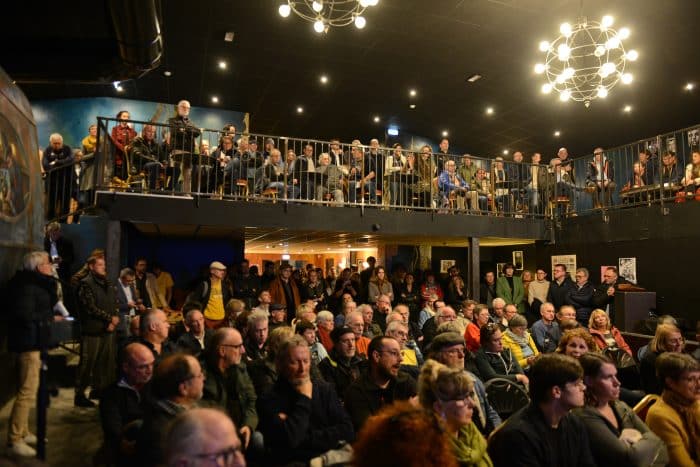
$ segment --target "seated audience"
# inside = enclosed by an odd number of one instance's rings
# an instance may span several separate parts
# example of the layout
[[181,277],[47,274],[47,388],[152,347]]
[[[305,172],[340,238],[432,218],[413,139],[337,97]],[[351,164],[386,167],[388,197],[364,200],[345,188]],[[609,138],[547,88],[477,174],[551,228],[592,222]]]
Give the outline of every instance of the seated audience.
[[149,348],[153,353],[157,366],[162,358],[175,352],[175,347],[168,339],[170,326],[166,315],[162,310],[156,309],[151,309],[140,315],[139,335],[137,341]]
[[152,381],[152,392],[153,400],[145,409],[143,426],[140,430],[137,445],[138,465],[149,466],[160,465],[164,459],[161,443],[162,438],[167,426],[178,414],[196,407],[203,393],[204,374],[197,359],[190,355],[176,353],[165,357],[155,368]]
[[260,430],[264,437],[267,449],[268,464],[298,462],[306,463],[311,459],[329,450],[336,448],[340,441],[352,442],[354,438],[352,422],[344,410],[331,385],[323,381],[312,381],[310,377],[311,358],[307,342],[300,336],[293,336],[283,343],[277,355],[276,362],[277,371],[280,376],[270,392],[264,394],[259,398],[257,407],[260,418]]
[[213,333],[213,331],[205,327],[204,321],[204,317],[201,311],[201,305],[192,303],[185,305],[185,309],[190,308],[185,313],[185,320],[188,331],[179,337],[176,343],[176,348],[180,351],[190,354],[198,358],[207,347]]
[[541,319],[533,324],[531,331],[532,336],[539,350],[544,353],[553,352],[557,347],[561,338],[561,331],[559,327],[559,323],[555,320],[554,306],[549,302],[544,302],[540,307],[540,311]]
[[521,315],[517,315],[509,320],[509,327],[503,334],[503,345],[508,348],[526,373],[539,354],[539,352],[530,334],[527,330],[527,319]]
[[386,336],[392,337],[399,342],[401,350],[402,362],[401,366],[411,374],[417,374],[417,368],[423,364],[423,357],[421,352],[416,346],[414,341],[409,347],[409,332],[405,322],[394,320],[387,324]]
[[287,326],[288,325],[286,317],[286,309],[284,305],[275,303],[269,305],[269,312],[268,333],[275,329],[279,327]]
[[229,467],[245,467],[246,463],[236,428],[229,417],[217,410],[206,408],[195,408],[179,415],[169,427],[163,442],[165,449],[165,466],[170,467],[197,465],[223,465]]
[[269,314],[269,308],[272,303],[272,299],[269,290],[262,290],[258,296],[258,305],[250,311],[262,311]]
[[373,322],[377,324],[382,332],[386,329],[386,320],[387,316],[392,310],[391,304],[391,300],[389,296],[384,294],[381,294],[377,296],[374,307]]
[[[233,298],[225,304],[225,322],[227,327],[235,327],[242,333],[246,331],[245,323],[247,323],[247,318],[251,312],[246,310],[244,301]],[[259,310],[269,315],[267,307],[263,309],[256,307],[253,311],[257,311]],[[243,321],[243,326],[239,326],[239,321]],[[245,315],[245,319],[241,318]],[[206,325],[206,318],[205,323]]]
[[319,340],[328,352],[333,348],[333,343],[330,334],[334,327],[334,318],[332,313],[327,310],[320,310],[317,315],[316,322]]
[[483,304],[477,304],[474,309],[474,318],[473,322],[468,324],[464,335],[467,348],[472,352],[476,352],[479,348],[481,344],[480,341],[480,330],[485,326],[491,322],[491,316],[487,305]]
[[662,354],[666,352],[682,353],[685,345],[683,337],[679,329],[674,324],[662,324],[657,326],[655,335],[649,345],[649,352],[640,360],[640,376],[642,388],[647,394],[661,394],[663,387],[663,381],[657,378],[656,363],[656,359]]
[[247,332],[245,336],[244,341],[246,356],[248,361],[252,361],[264,358],[267,351],[266,344],[268,336],[269,325],[268,321],[268,317],[265,313],[259,312],[254,312],[249,315],[247,321]]
[[595,341],[589,332],[583,328],[576,328],[565,331],[563,334],[556,351],[565,355],[578,359],[587,352],[598,352],[599,350]]
[[528,382],[528,378],[520,365],[509,348],[504,348],[502,336],[503,336],[498,324],[492,323],[481,328],[480,335],[481,346],[475,355],[476,362],[479,373],[485,382],[496,377],[507,379],[527,386]]
[[505,316],[505,312],[506,302],[502,298],[498,297],[492,301],[492,313],[491,320],[495,323],[497,323],[502,331],[506,329],[508,324],[508,321]]
[[422,329],[423,337],[423,345],[426,349],[436,334],[437,329],[442,323],[454,321],[457,319],[457,315],[455,311],[452,307],[444,305],[444,301],[440,300],[435,301],[436,315],[426,321]]
[[354,332],[356,340],[356,347],[358,355],[364,358],[367,356],[367,351],[370,339],[362,335],[364,328],[364,320],[362,314],[358,310],[349,314],[346,318],[345,326],[351,328]]
[[407,467],[457,467],[458,465],[452,452],[450,435],[445,431],[432,410],[428,411],[418,408],[407,402],[399,402],[385,407],[377,414],[369,418],[358,435],[357,441],[354,445],[353,465],[368,467],[402,466]]
[[586,427],[590,444],[590,448],[597,465],[607,465],[637,467],[668,464],[668,457],[665,445],[625,403],[619,400],[621,384],[617,377],[617,370],[612,360],[602,354],[586,353],[579,360],[584,370],[585,395],[586,403],[585,408],[577,409],[573,412],[581,419]]
[[291,327],[280,327],[270,333],[267,343],[267,355],[263,358],[247,363],[247,371],[252,381],[257,395],[259,396],[269,391],[277,380],[277,372],[275,362],[276,355],[283,342],[295,334]]
[[381,408],[396,401],[413,399],[416,395],[416,382],[411,376],[400,371],[402,359],[398,341],[391,337],[378,336],[371,340],[368,350],[368,370],[361,375],[359,379],[350,385],[347,389],[344,396],[344,406],[351,419],[356,431],[360,430],[369,416],[376,414]]
[[302,320],[294,326],[295,333],[301,335],[307,342],[311,351],[312,367],[317,370],[319,363],[329,355],[323,346],[318,340],[316,330],[316,325],[308,320]]
[[[242,358],[245,351],[242,337],[237,330],[229,328],[220,328],[214,332],[210,342],[210,346],[206,351],[206,361],[204,369],[206,376],[203,389],[203,400],[207,401],[224,410],[234,422],[237,427],[244,449],[247,449],[258,423],[258,417],[256,409],[257,395]],[[260,447],[262,443],[259,437],[255,443]]]
[[656,362],[657,375],[663,386],[663,391],[660,399],[649,409],[646,420],[649,428],[665,442],[668,449],[670,465],[675,466],[700,466],[700,363],[689,355],[676,352],[666,352],[659,356]]
[[357,311],[361,313],[363,317],[364,326],[363,331],[363,335],[369,339],[371,339],[377,336],[383,335],[382,329],[380,328],[379,324],[373,322],[374,311],[372,307],[368,304],[364,304],[357,307]]
[[685,171],[685,175],[681,181],[681,183],[685,188],[686,192],[694,192],[700,185],[700,150],[693,150],[692,155],[692,159],[691,163],[687,165]]
[[147,394],[146,385],[150,380],[153,372],[154,358],[151,350],[139,343],[131,343],[126,346],[121,354],[121,378],[103,391],[99,406],[101,423],[103,431],[104,446],[107,459],[119,465],[126,464],[135,452],[135,435],[138,431],[138,426],[143,417],[143,408]]
[[597,309],[592,312],[587,324],[590,332],[600,349],[620,349],[628,354],[632,357],[632,351],[617,328],[611,324],[608,316],[602,309]]
[[536,317],[540,315],[540,306],[547,301],[547,294],[548,296],[550,282],[546,278],[547,274],[544,269],[538,267],[536,270],[535,279],[529,285],[527,291],[527,298],[530,308],[531,314]]
[[445,429],[450,436],[452,451],[460,465],[479,466],[493,466],[487,451],[487,444],[485,439],[472,421],[472,417],[475,409],[478,405],[474,388],[474,382],[468,374],[460,369],[450,368],[433,360],[429,360],[422,369],[419,381],[419,400],[422,407],[428,411],[433,411],[438,418],[443,422]]
[[346,326],[335,328],[331,333],[331,337],[335,345],[327,358],[320,363],[319,369],[324,380],[332,384],[335,388],[338,395],[342,397],[346,389],[350,384],[359,379],[363,365],[363,359],[357,354],[355,333],[353,329]]
[[595,466],[589,445],[588,437],[582,422],[575,416],[569,413],[572,409],[584,406],[584,397],[583,370],[578,361],[572,358],[558,354],[551,353],[543,355],[533,363],[530,373],[530,404],[511,416],[503,427],[496,432],[489,443],[488,452],[496,466],[509,466],[520,465],[553,467],[566,466]]
[[567,330],[576,328],[581,326],[576,319],[576,312],[574,307],[570,305],[562,305],[559,309],[556,316],[558,321],[560,330],[563,334]]

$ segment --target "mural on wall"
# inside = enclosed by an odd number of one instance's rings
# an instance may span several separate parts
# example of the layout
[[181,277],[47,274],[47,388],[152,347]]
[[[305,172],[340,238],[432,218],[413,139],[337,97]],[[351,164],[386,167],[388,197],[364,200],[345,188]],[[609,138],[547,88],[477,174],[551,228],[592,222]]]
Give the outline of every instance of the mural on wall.
[[0,284],[9,278],[21,263],[22,256],[29,250],[42,248],[43,230],[43,194],[36,136],[36,130],[32,117],[30,105],[23,93],[0,68],[0,263]]
[[[128,110],[133,121],[150,121],[158,123],[166,123],[169,118],[175,116],[177,102],[169,103],[162,103],[106,97],[99,98],[85,98],[33,101],[32,110],[36,121],[39,147],[44,148],[49,145],[49,136],[53,133],[61,133],[66,144],[73,148],[79,148],[82,140],[88,133],[88,127],[96,122],[98,117],[116,118],[117,113],[122,110]],[[220,130],[226,124],[234,124],[240,133],[249,132],[249,114],[243,112],[192,106],[189,117],[197,127],[212,130]]]

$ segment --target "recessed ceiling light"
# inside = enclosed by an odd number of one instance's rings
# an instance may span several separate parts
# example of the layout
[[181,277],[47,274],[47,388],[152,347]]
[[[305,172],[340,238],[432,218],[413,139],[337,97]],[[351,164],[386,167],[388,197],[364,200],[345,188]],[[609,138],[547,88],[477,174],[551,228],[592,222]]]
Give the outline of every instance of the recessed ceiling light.
[[559,137],[561,134],[562,133],[558,130],[557,129],[554,133],[555,138],[556,137]]
[[223,70],[227,69],[227,65],[226,61],[220,60],[218,63],[218,65],[219,69]]
[[114,87],[117,92],[123,92],[123,90],[124,90],[119,81],[114,81],[113,84]]
[[326,84],[328,83],[328,79],[327,75],[321,75],[319,79],[322,84]]
[[417,95],[417,91],[414,89],[410,89],[409,93],[410,97],[415,97]]
[[467,82],[473,83],[477,81],[482,78],[482,75],[478,74],[472,74],[471,76],[467,77]]
[[234,38],[234,32],[230,31],[225,33],[224,40],[227,42],[232,42]]
[[300,114],[304,112],[304,110],[302,106],[298,106],[296,110],[298,114]]
[[211,102],[215,104],[219,102],[219,98],[216,96],[212,96],[211,98]]
[[409,107],[410,109],[414,109],[416,108],[416,104],[410,104]]
[[503,155],[507,155],[509,154],[509,150],[507,149],[505,149],[502,151]]
[[623,109],[624,112],[629,113],[632,111],[632,106],[630,105],[626,105]]
[[447,137],[449,133],[448,132],[447,130],[443,130],[441,134],[442,134],[442,137]]
[[168,70],[165,70],[163,73],[164,76],[166,77],[170,77],[172,76],[172,72]]
[[492,107],[487,107],[485,112],[486,112],[487,115],[492,115],[494,112],[494,108]]
[[694,83],[690,82],[688,82],[685,86],[685,90],[689,91],[693,90],[695,86]]
[[378,116],[374,116],[373,120],[375,123],[379,123],[380,121],[380,117]]

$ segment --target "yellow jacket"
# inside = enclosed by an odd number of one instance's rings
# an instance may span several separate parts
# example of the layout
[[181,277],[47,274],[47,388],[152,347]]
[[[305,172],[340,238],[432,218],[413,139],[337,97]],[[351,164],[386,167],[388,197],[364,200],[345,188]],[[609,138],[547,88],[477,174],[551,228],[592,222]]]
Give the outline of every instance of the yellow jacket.
[[[503,345],[509,348],[514,356],[517,360],[520,365],[523,369],[529,367],[527,360],[523,355],[523,352],[519,344],[509,336],[507,332],[504,332],[502,336]],[[538,357],[539,352],[530,333],[527,333],[528,339],[528,343],[529,347],[533,350],[533,355]]]
[[[680,415],[669,405],[663,399],[659,399],[649,410],[645,421],[651,430],[666,443],[670,461],[670,465],[682,467],[692,467],[700,465],[700,458],[696,457],[694,460],[691,456],[694,450],[698,451],[697,447],[700,443],[700,439],[691,439],[685,427],[685,425]],[[692,409],[696,417],[700,419],[700,401],[697,401],[693,404]]]

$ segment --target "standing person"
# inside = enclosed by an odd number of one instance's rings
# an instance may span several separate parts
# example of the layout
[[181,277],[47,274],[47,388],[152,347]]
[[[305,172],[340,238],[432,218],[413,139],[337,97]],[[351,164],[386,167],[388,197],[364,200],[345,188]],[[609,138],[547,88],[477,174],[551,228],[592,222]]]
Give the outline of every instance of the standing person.
[[537,268],[536,270],[535,279],[528,286],[527,298],[530,306],[530,311],[532,316],[536,317],[540,315],[540,306],[547,301],[550,283],[546,278],[547,274],[543,268]]
[[367,268],[360,272],[360,294],[359,303],[368,303],[369,287],[369,283],[374,275],[374,271],[376,263],[376,258],[372,256],[368,256],[366,260],[368,264]]
[[298,287],[295,281],[291,278],[292,274],[292,267],[289,263],[285,263],[280,266],[278,277],[270,283],[269,289],[273,303],[278,303],[284,305],[287,310],[288,321],[295,317],[297,308],[301,303],[301,299]]
[[171,156],[177,165],[182,164],[182,170],[184,181],[184,186],[183,191],[190,192],[192,188],[191,184],[192,178],[192,164],[195,151],[195,139],[200,136],[201,132],[192,122],[189,118],[189,115],[191,106],[189,101],[185,100],[181,100],[176,106],[177,116],[168,119],[168,125],[170,128],[170,142]]
[[377,266],[374,270],[374,274],[370,280],[368,287],[367,303],[373,303],[377,301],[380,295],[384,295],[388,298],[390,303],[394,301],[394,293],[392,283],[386,276],[386,272],[385,268],[381,266]]
[[575,279],[576,281],[574,287],[569,290],[565,298],[565,303],[574,307],[576,311],[576,321],[583,326],[587,326],[593,307],[593,296],[595,292],[595,288],[589,281],[589,271],[585,268],[576,268]]
[[582,422],[575,416],[569,413],[572,409],[584,406],[584,396],[583,369],[577,360],[560,354],[545,354],[533,363],[530,373],[530,404],[511,416],[506,424],[494,434],[489,445],[488,451],[495,465],[500,466],[516,465],[547,466],[595,466],[589,447],[588,437]]
[[261,290],[261,285],[259,277],[250,273],[250,265],[249,260],[243,259],[240,264],[238,274],[235,275],[233,279],[233,291],[235,297],[243,301],[246,305],[246,309],[251,309],[254,307],[256,299]]
[[550,283],[546,302],[547,301],[553,304],[557,311],[561,306],[566,304],[566,298],[570,290],[574,289],[575,285],[569,276],[566,266],[560,263],[554,265],[553,272],[553,276],[554,280]]
[[624,277],[619,276],[617,267],[611,266],[606,269],[603,275],[603,282],[595,291],[593,297],[593,303],[596,308],[600,308],[607,312],[612,323],[615,323],[615,293],[619,290],[621,285],[630,284]]
[[496,287],[496,279],[494,271],[487,271],[484,275],[484,283],[481,284],[480,291],[480,297],[481,303],[491,304],[497,296]]
[[72,192],[71,184],[73,163],[73,153],[69,146],[64,144],[62,135],[55,133],[49,137],[49,146],[45,148],[42,158],[42,166],[46,175],[47,213],[46,215],[48,219],[59,218],[69,210],[71,192]]
[[12,294],[7,310],[9,314],[8,327],[11,331],[8,336],[8,348],[17,358],[18,384],[17,396],[13,404],[10,416],[7,441],[10,453],[23,457],[34,457],[37,451],[29,444],[37,444],[36,436],[29,431],[29,411],[35,400],[39,385],[41,362],[40,350],[47,349],[51,323],[62,319],[61,315],[53,317],[53,308],[57,301],[56,288],[52,265],[48,254],[43,251],[35,251],[25,255],[22,270],[16,273],[9,285],[8,289]]
[[518,309],[518,313],[524,314],[523,298],[525,297],[525,293],[521,277],[515,276],[514,277],[515,267],[512,263],[507,263],[503,268],[503,276],[499,277],[496,284],[496,293],[497,297],[502,298],[508,304],[514,304]]
[[233,296],[230,288],[225,280],[226,272],[226,268],[220,261],[215,261],[210,264],[209,268],[210,274],[208,278],[201,282],[192,293],[189,301],[195,301],[200,303],[205,307],[203,311],[206,327],[210,329],[215,329],[225,325],[225,306]]
[[51,262],[56,265],[59,278],[64,281],[70,281],[71,266],[74,260],[74,250],[71,241],[63,237],[60,223],[56,222],[50,222],[46,228],[46,235],[44,241],[44,249],[49,255]]
[[125,110],[121,110],[116,114],[117,124],[112,128],[111,135],[111,140],[114,147],[114,158],[113,175],[125,181],[129,175],[127,172],[127,148],[138,135],[130,123],[130,113]]
[[115,362],[114,333],[119,322],[118,304],[115,295],[115,289],[106,276],[106,266],[104,257],[89,257],[88,262],[89,274],[80,281],[77,292],[79,304],[81,329],[82,334],[80,350],[81,350],[75,393],[75,405],[79,407],[95,407],[94,403],[85,396],[85,391],[88,386],[93,387],[90,396],[97,399],[98,393],[112,382],[116,374]]

